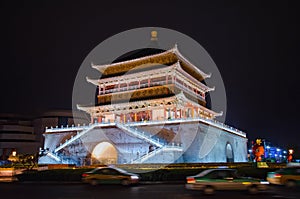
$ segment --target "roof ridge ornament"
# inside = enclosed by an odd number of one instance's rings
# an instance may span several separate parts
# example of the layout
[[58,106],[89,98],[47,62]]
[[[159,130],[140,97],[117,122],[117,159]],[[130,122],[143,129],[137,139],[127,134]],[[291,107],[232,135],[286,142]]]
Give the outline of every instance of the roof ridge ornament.
[[175,43],[173,48],[172,48],[168,51],[171,51],[173,53],[178,52],[178,45],[179,44]]
[[157,31],[153,30],[152,32],[151,30],[151,41],[157,41],[158,39],[157,35],[158,35]]
[[181,90],[180,93],[179,92],[176,96],[176,98],[185,98],[184,92]]
[[222,116],[223,115],[223,111],[220,111],[220,112],[215,115],[217,116]]
[[175,65],[175,69],[176,68],[180,67],[180,60],[178,59]]

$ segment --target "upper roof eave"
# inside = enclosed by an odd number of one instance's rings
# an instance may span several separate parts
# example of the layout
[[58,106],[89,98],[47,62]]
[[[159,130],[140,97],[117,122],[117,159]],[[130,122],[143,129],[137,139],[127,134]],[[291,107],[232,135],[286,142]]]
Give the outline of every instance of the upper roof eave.
[[175,44],[175,46],[169,50],[168,50],[164,52],[152,55],[150,55],[142,57],[129,60],[115,63],[109,64],[99,65],[92,63],[91,62],[91,67],[99,71],[99,72],[104,73],[105,69],[109,67],[119,66],[128,64],[140,61],[146,60],[150,58],[153,58],[167,55],[170,53],[175,54],[178,59],[191,67],[199,74],[203,77],[203,79],[212,77],[211,76],[211,73],[207,74],[201,70],[193,64],[187,59],[182,55],[178,49],[177,44]]
[[172,49],[168,50],[164,52],[152,55],[148,55],[143,57],[133,59],[119,62],[108,64],[99,65],[97,64],[91,63],[92,68],[99,70],[100,72],[104,70],[108,67],[116,66],[124,64],[127,64],[143,60],[145,60],[151,57],[157,57],[165,55],[169,53],[172,53]]
[[211,73],[207,74],[201,70],[193,64],[181,54],[178,48],[177,44],[175,44],[175,46],[171,49],[172,51],[179,59],[187,64],[197,71],[202,77],[203,75],[204,80],[205,78],[209,78],[211,77]]

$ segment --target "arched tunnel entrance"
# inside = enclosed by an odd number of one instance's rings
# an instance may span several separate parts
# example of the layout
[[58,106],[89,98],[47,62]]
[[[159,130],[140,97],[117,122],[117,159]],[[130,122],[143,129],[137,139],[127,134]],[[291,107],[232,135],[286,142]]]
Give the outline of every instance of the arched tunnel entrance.
[[234,156],[232,147],[230,143],[227,143],[226,146],[226,150],[225,148],[226,154],[226,162],[234,162]]
[[111,143],[107,142],[102,142],[98,144],[97,144],[93,150],[92,153],[92,163],[90,164],[116,164],[117,162],[118,153],[115,147]]

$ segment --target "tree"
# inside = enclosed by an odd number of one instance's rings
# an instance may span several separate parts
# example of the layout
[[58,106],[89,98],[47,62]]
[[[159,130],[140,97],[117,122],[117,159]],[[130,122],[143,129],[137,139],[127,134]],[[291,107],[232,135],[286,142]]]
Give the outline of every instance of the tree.
[[10,155],[8,159],[9,161],[13,162],[13,165],[20,164],[28,170],[32,170],[36,164],[37,160],[37,156],[33,154],[19,154],[17,155]]

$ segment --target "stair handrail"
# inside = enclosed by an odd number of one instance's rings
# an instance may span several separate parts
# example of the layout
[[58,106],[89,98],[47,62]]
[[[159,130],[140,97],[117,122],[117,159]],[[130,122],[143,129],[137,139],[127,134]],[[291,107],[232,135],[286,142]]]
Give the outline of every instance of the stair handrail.
[[57,146],[54,150],[55,153],[59,151],[60,150],[73,142],[78,139],[92,129],[100,125],[100,123],[96,123],[89,125],[88,128],[83,129],[81,132],[79,132],[74,136],[73,137],[62,144],[61,143],[58,147]]
[[134,135],[139,138],[143,139],[160,148],[164,146],[163,144],[156,140],[141,133],[137,130],[130,127],[130,126],[122,124],[118,122],[115,122],[117,127],[118,127]]
[[158,148],[150,152],[145,154],[138,158],[132,161],[131,163],[141,163],[154,155],[160,152],[160,151],[164,151],[166,149],[173,149],[177,151],[183,151],[183,147],[182,146],[178,146],[174,145],[175,146],[169,145],[165,145],[164,147]]
[[47,154],[46,155],[55,160],[59,162],[61,162],[62,161],[60,157],[51,152],[47,152]]

